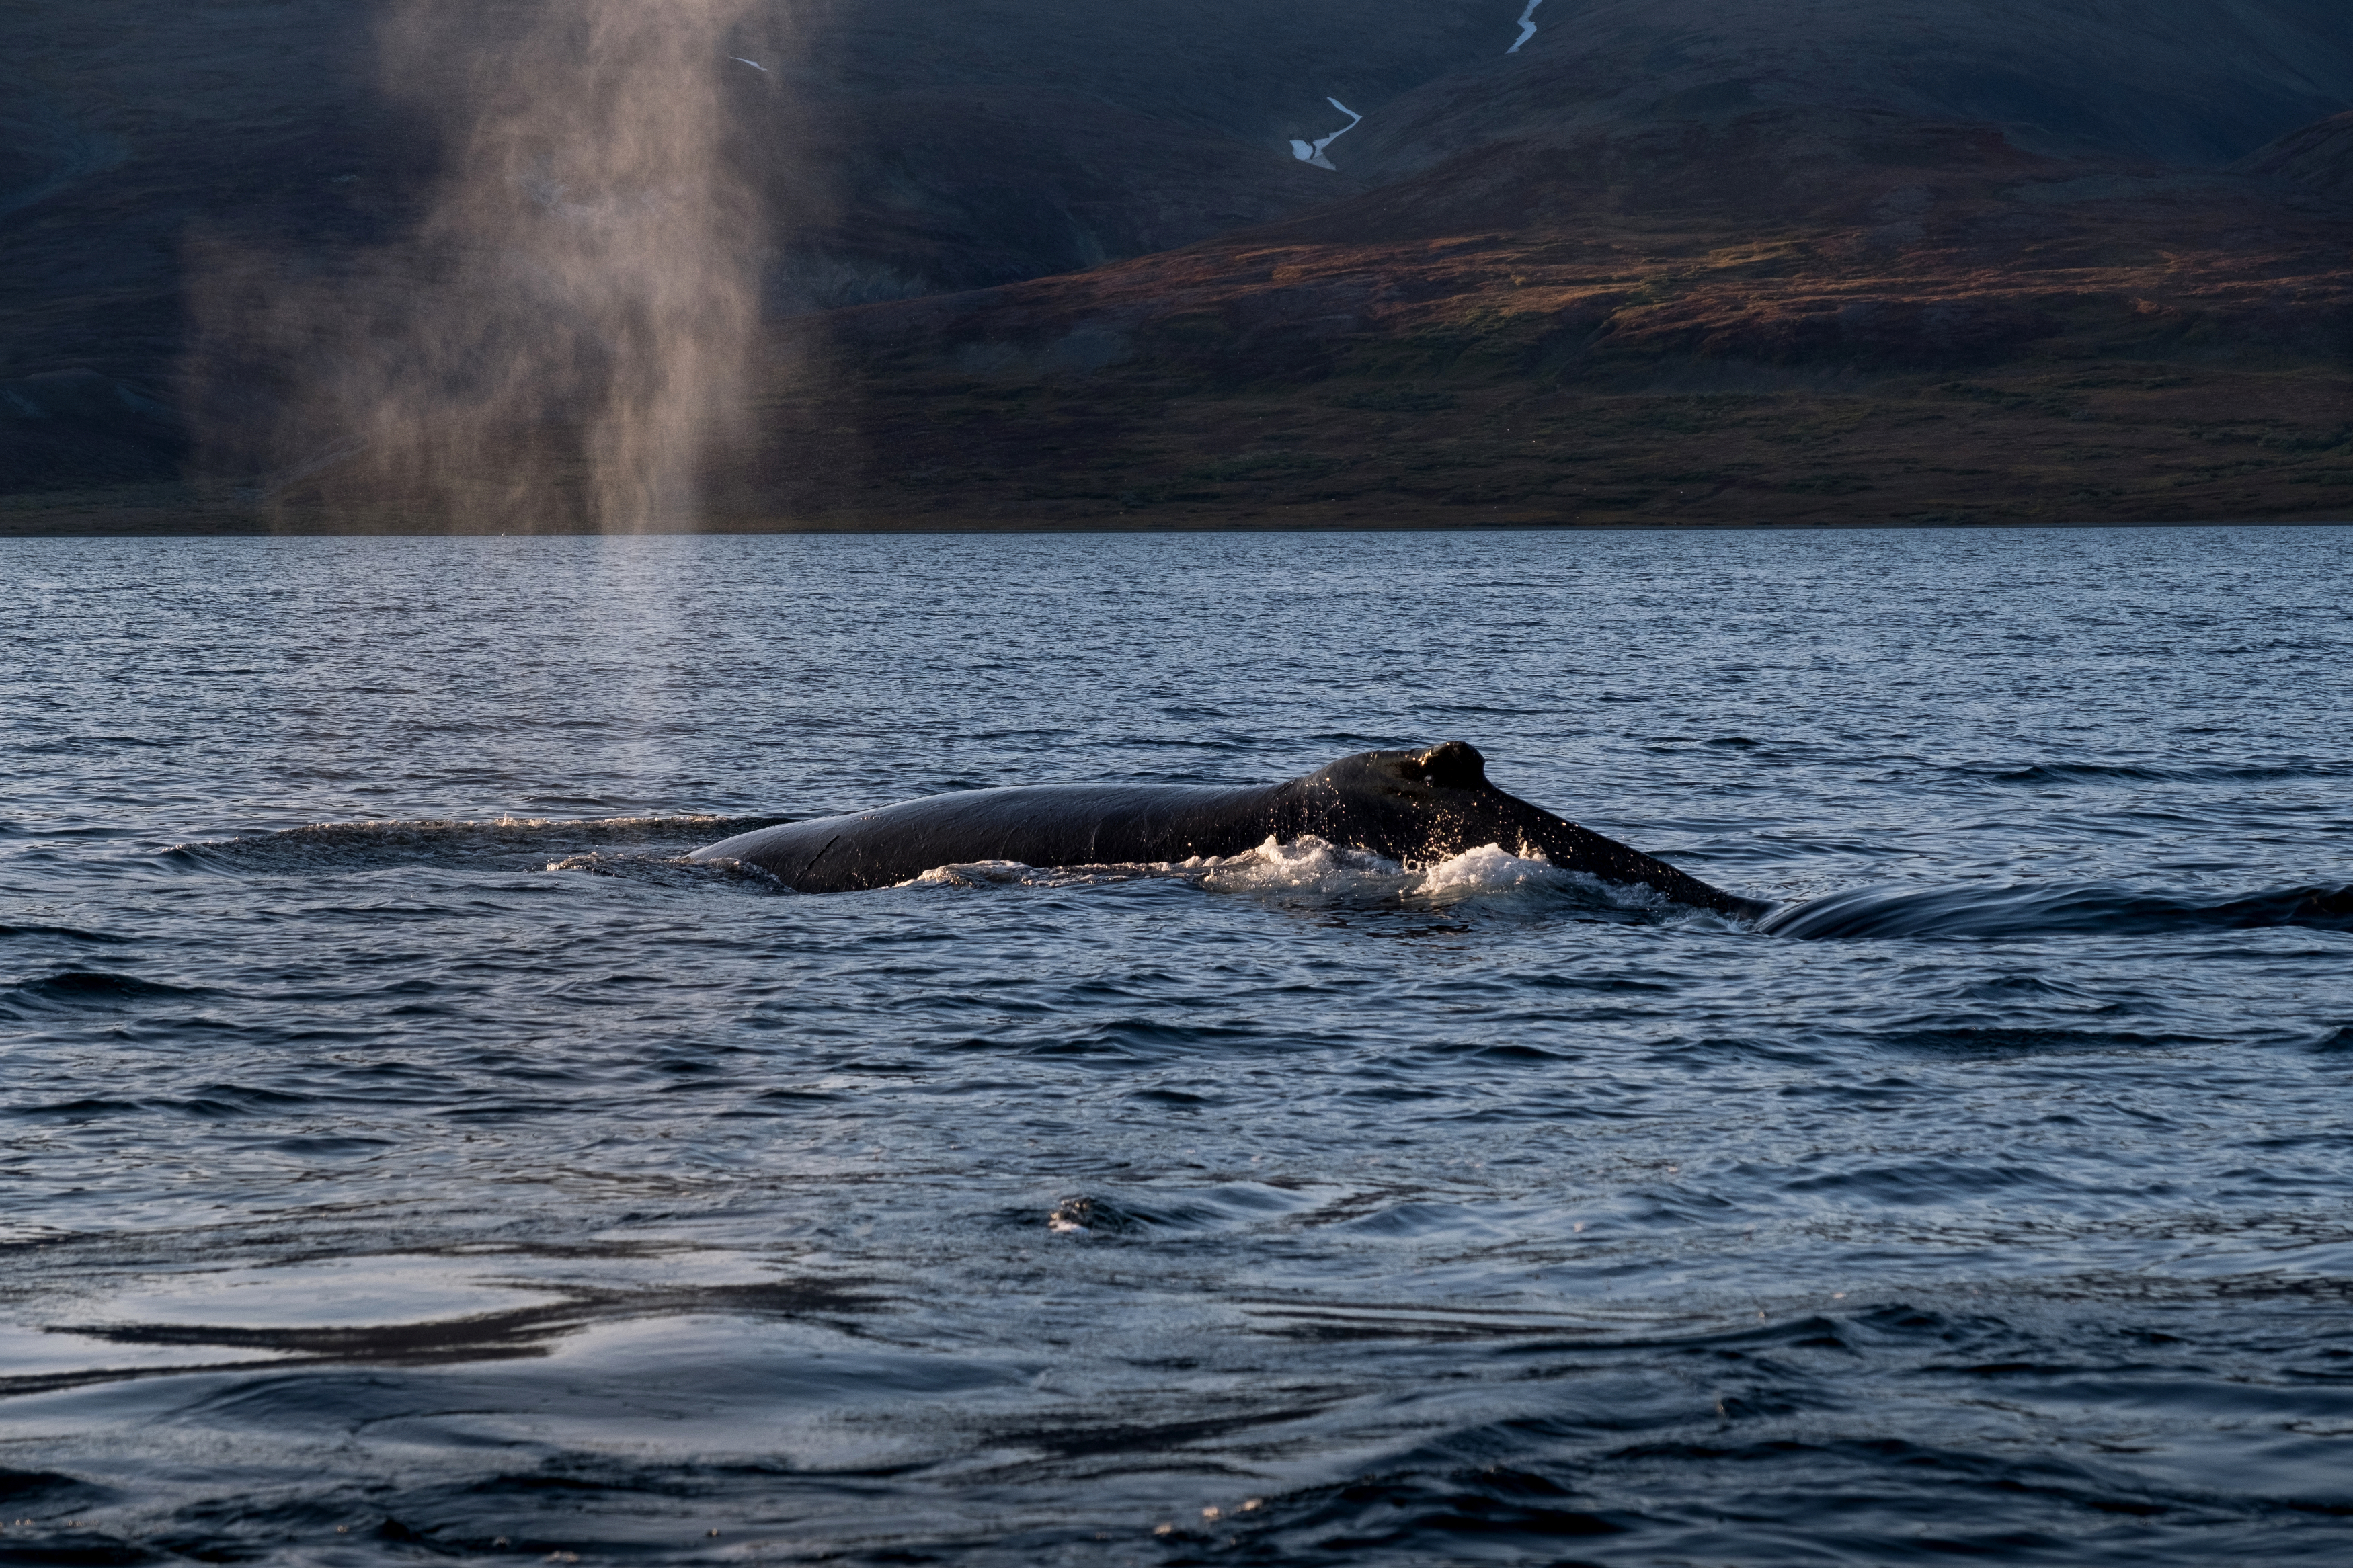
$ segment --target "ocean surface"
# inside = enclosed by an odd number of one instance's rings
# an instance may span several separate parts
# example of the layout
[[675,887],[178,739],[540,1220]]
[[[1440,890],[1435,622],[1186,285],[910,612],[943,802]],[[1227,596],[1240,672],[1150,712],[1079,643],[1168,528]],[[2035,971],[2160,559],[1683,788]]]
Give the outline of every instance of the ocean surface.
[[[0,566],[0,1563],[2353,1563],[2353,530],[2274,529],[1728,533],[9,542]],[[1624,900],[1504,852],[1409,868],[1295,844],[1203,868],[947,868],[898,889],[812,897],[684,853],[753,825],[969,786],[1052,781],[1269,782],[1362,750],[1460,738],[1499,785],[1736,890],[1779,901],[1876,889],[1801,938]]]

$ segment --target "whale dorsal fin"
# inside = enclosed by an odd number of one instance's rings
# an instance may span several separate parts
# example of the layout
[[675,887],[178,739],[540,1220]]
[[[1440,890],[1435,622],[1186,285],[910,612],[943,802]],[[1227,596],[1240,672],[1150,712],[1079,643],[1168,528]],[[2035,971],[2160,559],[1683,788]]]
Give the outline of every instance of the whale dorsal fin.
[[1440,787],[1463,789],[1482,789],[1490,787],[1484,773],[1482,754],[1465,742],[1450,741],[1432,747],[1409,761],[1407,769]]

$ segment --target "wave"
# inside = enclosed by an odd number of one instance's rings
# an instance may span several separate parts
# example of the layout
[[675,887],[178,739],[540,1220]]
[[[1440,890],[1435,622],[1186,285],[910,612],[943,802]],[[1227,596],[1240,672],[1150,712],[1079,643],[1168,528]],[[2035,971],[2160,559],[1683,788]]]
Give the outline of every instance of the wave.
[[591,852],[557,858],[539,868],[544,871],[583,874],[658,887],[682,888],[724,883],[746,884],[754,889],[786,892],[792,890],[765,869],[735,859],[695,860],[682,854]]
[[[1095,1194],[1074,1194],[1060,1200],[1047,1215],[1047,1229],[1063,1236],[1124,1236],[1159,1232],[1193,1234],[1232,1231],[1301,1215],[1334,1199],[1335,1190],[1311,1186],[1282,1186],[1246,1181],[1179,1191],[1148,1193],[1117,1197]],[[1033,1214],[1027,1212],[1008,1216],[1024,1225],[1035,1225]]]
[[23,981],[0,990],[0,1019],[23,1020],[39,1015],[114,1011],[148,1005],[201,1001],[219,994],[210,989],[170,984],[112,973],[80,970],[69,970]]
[[170,858],[207,869],[237,874],[311,873],[356,870],[399,864],[490,865],[516,868],[601,870],[593,861],[631,849],[689,849],[788,818],[682,816],[577,819],[532,818],[388,820],[320,824],[270,833],[180,844],[166,852]]
[[0,942],[34,938],[47,938],[94,944],[121,945],[132,943],[135,939],[127,936],[66,926],[0,924]]
[[2306,761],[2245,764],[2134,763],[2036,763],[2012,767],[1961,765],[1952,771],[1995,784],[2043,784],[2131,783],[2189,784],[2241,784],[2342,777],[2353,773],[2353,763]]
[[2353,931],[2353,887],[2296,887],[2215,901],[2137,890],[2110,884],[2080,884],[2062,887],[1957,888],[1920,889],[1870,888],[1837,893],[1776,910],[1758,921],[1757,929],[1768,934],[1808,940],[1905,937],[2003,937],[2083,932],[2144,934],[2201,930],[2292,927]]

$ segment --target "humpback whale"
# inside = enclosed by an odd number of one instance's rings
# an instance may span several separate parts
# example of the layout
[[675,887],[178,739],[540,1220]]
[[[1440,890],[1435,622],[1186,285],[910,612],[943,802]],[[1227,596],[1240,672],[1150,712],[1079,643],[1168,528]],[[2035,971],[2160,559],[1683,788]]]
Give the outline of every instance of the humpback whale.
[[1348,756],[1287,783],[1240,787],[1135,784],[1017,786],[946,793],[867,811],[782,824],[740,835],[693,851],[694,860],[731,859],[760,868],[801,892],[847,891],[896,885],[936,867],[998,859],[1041,867],[1172,862],[1238,855],[1266,842],[1313,837],[1405,863],[1430,863],[1492,844],[1612,883],[1648,887],[1674,902],[1751,921],[1773,906],[1715,888],[1663,862],[1497,789],[1486,779],[1482,753],[1456,740],[1419,750],[1377,751]]

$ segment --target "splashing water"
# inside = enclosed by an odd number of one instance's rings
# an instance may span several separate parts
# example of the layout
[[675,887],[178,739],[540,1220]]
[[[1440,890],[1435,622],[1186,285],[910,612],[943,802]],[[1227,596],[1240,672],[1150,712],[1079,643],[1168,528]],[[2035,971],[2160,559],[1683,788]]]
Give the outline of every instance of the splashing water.
[[[1514,853],[1494,843],[1425,864],[1402,864],[1373,853],[1306,836],[1285,842],[1271,837],[1258,846],[1229,858],[1204,857],[1174,862],[1037,868],[1008,859],[934,867],[902,886],[1071,888],[1156,878],[1185,880],[1214,892],[1345,904],[1382,904],[1436,909],[1472,900],[1492,903],[1534,893],[1553,906],[1611,911],[1631,918],[1692,915],[1647,889],[1605,883],[1588,875],[1555,867],[1538,852]],[[702,862],[733,867],[737,862]]]
[[635,531],[691,525],[702,464],[739,426],[746,351],[756,322],[757,201],[725,150],[724,72],[759,81],[728,61],[749,0],[548,0],[501,15],[455,0],[405,0],[381,35],[387,90],[421,109],[442,132],[444,168],[408,237],[353,260],[333,282],[303,289],[266,266],[209,290],[213,357],[261,361],[281,396],[261,462],[273,500],[470,531],[572,529]]

